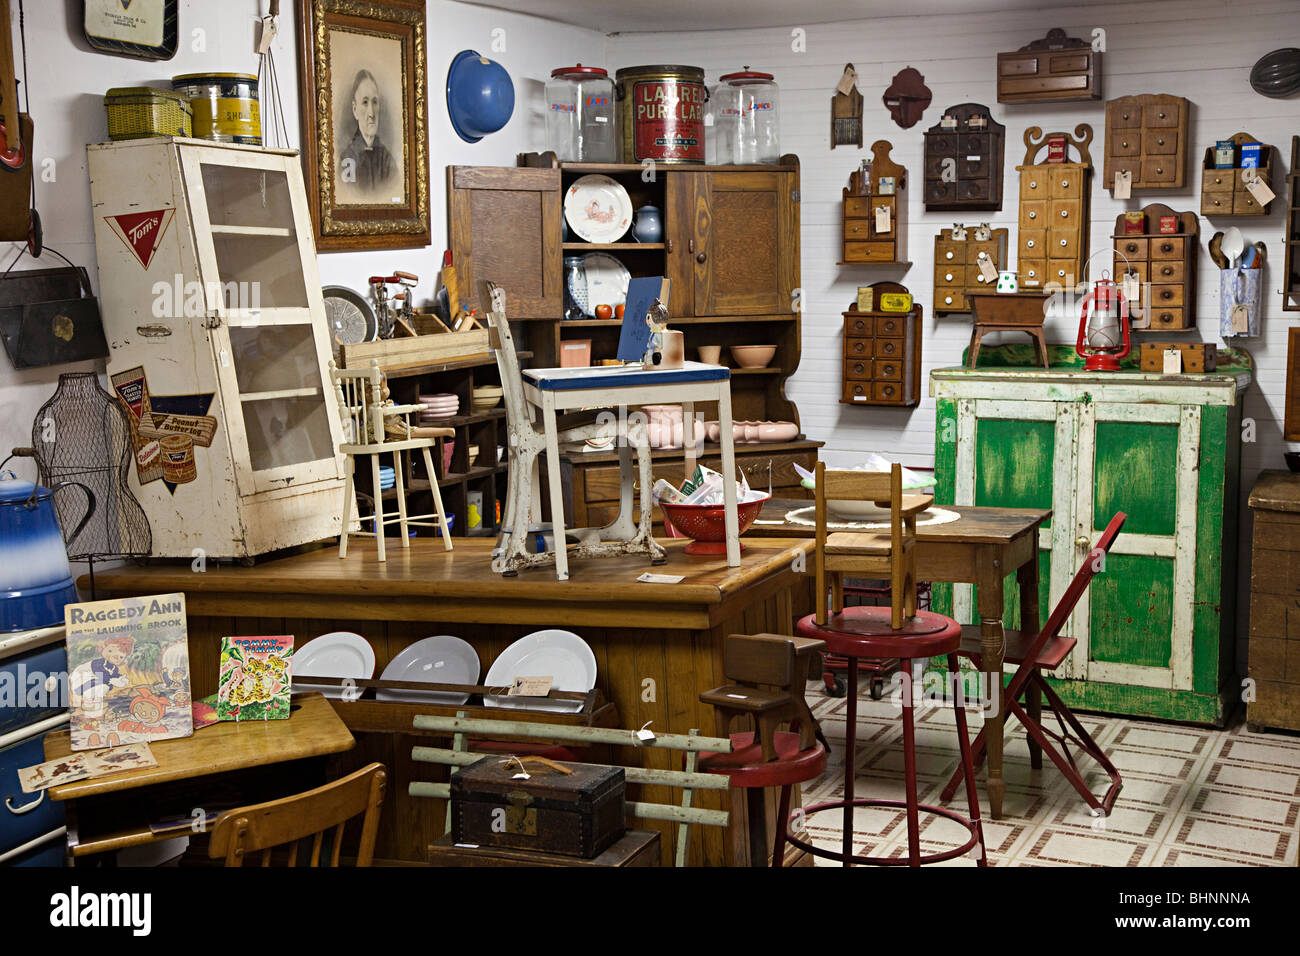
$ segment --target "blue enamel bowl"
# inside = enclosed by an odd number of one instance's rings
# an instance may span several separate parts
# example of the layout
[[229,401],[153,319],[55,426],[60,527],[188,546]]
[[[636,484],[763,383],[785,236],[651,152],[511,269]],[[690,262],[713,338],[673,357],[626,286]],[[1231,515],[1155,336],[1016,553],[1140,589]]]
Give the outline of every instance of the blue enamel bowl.
[[513,113],[515,96],[513,84],[507,71],[498,63],[469,49],[456,54],[449,69],[447,80],[447,101],[449,117],[456,132],[463,140],[474,143],[504,127]]

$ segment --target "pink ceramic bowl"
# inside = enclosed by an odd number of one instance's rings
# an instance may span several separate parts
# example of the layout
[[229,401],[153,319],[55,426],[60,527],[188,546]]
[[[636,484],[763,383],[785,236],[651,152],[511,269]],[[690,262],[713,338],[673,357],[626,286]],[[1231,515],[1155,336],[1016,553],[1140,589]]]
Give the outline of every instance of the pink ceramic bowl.
[[731,354],[738,367],[747,369],[766,368],[776,353],[776,345],[739,345],[730,347]]

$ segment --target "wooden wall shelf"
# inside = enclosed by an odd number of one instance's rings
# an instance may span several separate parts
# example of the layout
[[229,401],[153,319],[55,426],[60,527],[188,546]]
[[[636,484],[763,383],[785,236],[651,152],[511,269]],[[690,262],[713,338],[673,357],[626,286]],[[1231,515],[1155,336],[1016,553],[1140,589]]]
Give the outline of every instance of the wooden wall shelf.
[[[843,208],[842,264],[874,264],[911,265],[898,259],[899,252],[905,249],[906,169],[888,156],[893,147],[889,141],[879,139],[870,147],[874,158],[865,176],[866,167],[860,167],[850,175],[849,185],[842,190]],[[892,188],[882,193],[882,180],[893,180]]]
[[[1202,164],[1202,184],[1201,215],[1218,217],[1267,215],[1272,203],[1262,205],[1252,196],[1246,184],[1247,170],[1239,164],[1241,144],[1262,142],[1244,131],[1231,136],[1238,164],[1230,168],[1214,168],[1216,147],[1207,147]],[[1273,158],[1275,151],[1273,146],[1261,143],[1259,166],[1252,171],[1260,181],[1272,188]]]
[[[1017,168],[1020,174],[1019,234],[1017,257],[1017,270],[1022,288],[1031,292],[1051,282],[1071,286],[1086,279],[1085,268],[1088,261],[1091,163],[1089,148],[1094,133],[1090,125],[1080,123],[1072,133],[1043,134],[1039,127],[1029,127],[1024,134],[1026,152],[1023,164]],[[1079,158],[1063,163],[1037,162],[1039,153],[1058,137],[1064,137],[1066,160],[1072,147]]]
[[1093,51],[1090,41],[1067,36],[1063,29],[1054,28],[1043,38],[1032,42],[1013,52],[997,54],[997,100],[1001,103],[1067,102],[1097,100],[1101,98],[1102,53]]
[[859,311],[856,301],[844,312],[842,394],[841,404],[879,406],[913,406],[920,402],[921,364],[921,328],[922,306],[915,300],[909,312],[884,311],[878,308],[882,296],[889,294],[910,294],[900,283],[882,281],[872,284],[872,302],[878,307],[869,311]]
[[1103,187],[1114,193],[1116,173],[1131,173],[1131,190],[1183,189],[1186,178],[1190,102],[1185,98],[1164,94],[1144,94],[1113,99],[1106,103],[1105,137],[1106,149]]
[[[925,132],[924,179],[924,200],[926,211],[963,210],[995,211],[1002,209],[1005,127],[991,118],[988,107],[975,103],[963,103],[944,110],[943,120]],[[954,120],[956,125],[944,126],[944,120]]]

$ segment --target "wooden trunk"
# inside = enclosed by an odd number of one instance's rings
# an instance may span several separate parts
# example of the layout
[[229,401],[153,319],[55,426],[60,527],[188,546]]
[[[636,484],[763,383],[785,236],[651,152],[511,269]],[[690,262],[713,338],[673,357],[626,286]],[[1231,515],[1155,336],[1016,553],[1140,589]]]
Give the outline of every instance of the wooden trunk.
[[530,779],[518,780],[521,762],[499,755],[484,757],[451,776],[452,834],[456,843],[551,853],[591,859],[619,840],[625,832],[625,776],[623,768],[579,763],[561,765],[572,772],[566,774],[544,764],[527,763]]
[[1281,471],[1265,471],[1260,474],[1248,500],[1254,512],[1254,533],[1251,565],[1248,675],[1253,685],[1253,695],[1247,694],[1247,718],[1252,726],[1300,731],[1300,618],[1294,596],[1300,592],[1300,475]]

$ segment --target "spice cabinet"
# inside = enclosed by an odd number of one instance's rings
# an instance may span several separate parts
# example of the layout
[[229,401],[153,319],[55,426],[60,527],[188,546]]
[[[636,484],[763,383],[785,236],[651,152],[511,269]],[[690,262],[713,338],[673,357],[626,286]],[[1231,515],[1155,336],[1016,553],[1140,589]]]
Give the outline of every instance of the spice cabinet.
[[1229,138],[1233,142],[1235,166],[1230,168],[1215,168],[1215,147],[1207,147],[1202,166],[1202,189],[1201,214],[1205,216],[1247,216],[1266,215],[1272,203],[1260,204],[1251,193],[1247,185],[1247,177],[1254,177],[1272,188],[1274,146],[1261,143],[1259,165],[1251,168],[1242,168],[1240,160],[1241,144],[1260,142],[1256,138],[1242,131]]
[[908,311],[886,311],[880,308],[884,296],[908,295],[907,289],[898,283],[884,281],[872,284],[874,309],[860,312],[855,301],[844,314],[842,404],[858,405],[911,406],[919,403],[921,382],[921,328],[922,306],[914,301]]
[[1009,231],[1004,228],[988,230],[988,238],[980,238],[981,230],[974,227],[963,227],[959,229],[944,229],[936,236],[934,255],[934,311],[936,315],[970,311],[969,295],[994,288],[997,278],[989,279],[980,268],[981,260],[988,259],[996,271],[1006,269]]
[[[1199,257],[1199,228],[1197,215],[1191,211],[1178,213],[1163,204],[1152,204],[1143,208],[1147,225],[1145,234],[1124,234],[1125,214],[1117,217],[1114,236],[1114,275],[1117,279],[1127,273],[1136,275],[1140,286],[1140,298],[1136,304],[1148,322],[1140,326],[1156,331],[1188,331],[1196,328],[1196,276]],[[1163,233],[1158,230],[1161,218],[1176,218],[1177,233]],[[1137,318],[1133,303],[1129,301],[1130,311]]]
[[947,108],[940,122],[925,133],[924,174],[924,203],[928,211],[957,210],[1000,210],[1002,206],[1003,180],[1002,172],[1005,142],[1005,127],[993,120],[987,107],[973,102]]
[[103,322],[112,350],[108,365],[109,382],[128,412],[136,453],[129,484],[151,522],[154,555],[176,557],[248,557],[338,535],[342,515],[343,469],[336,450],[343,436],[326,368],[332,355],[300,162],[297,152],[161,136],[88,147]]
[[[1021,283],[1031,288],[1040,288],[1051,282],[1068,288],[1085,279],[1084,269],[1088,256],[1091,163],[1089,147],[1093,134],[1091,126],[1080,124],[1072,136],[1068,133],[1043,134],[1039,127],[1030,127],[1024,134],[1026,149],[1024,163],[1017,168],[1020,174],[1020,194],[1017,269]],[[1057,163],[1036,161],[1040,151],[1062,141],[1064,157],[1068,160],[1071,146],[1076,151],[1077,160]]]
[[903,216],[907,206],[901,194],[906,185],[906,169],[889,158],[892,146],[888,141],[880,140],[872,144],[873,162],[851,173],[849,185],[842,190],[843,208],[842,264],[899,263],[899,252],[906,249]]
[[1188,148],[1189,101],[1184,98],[1165,94],[1145,94],[1114,99],[1106,103],[1106,127],[1105,188],[1114,192],[1116,173],[1130,173],[1132,189],[1182,189],[1185,184]]
[[997,54],[997,101],[1003,103],[1066,102],[1101,99],[1102,53],[1093,49],[1089,41],[1067,35],[1063,29],[1053,27],[1044,38],[1032,42],[1013,52]]
[[[1241,441],[1241,399],[1253,375],[1249,356],[1237,349],[1222,349],[1215,372],[1171,377],[1140,371],[1133,355],[1119,372],[1087,372],[1071,348],[1051,346],[1049,369],[1034,368],[1027,346],[1002,346],[984,351],[979,369],[947,368],[931,372],[930,393],[936,400],[936,503],[1053,509],[1039,540],[1040,620],[1045,620],[1114,513],[1124,511],[1129,519],[1107,558],[1107,566],[1081,598],[1063,631],[1078,642],[1052,684],[1071,708],[1221,725],[1241,693],[1234,676],[1238,482]],[[972,585],[935,586],[935,609],[966,623],[977,623]],[[1019,626],[1015,578],[1008,578],[1006,627]]]

